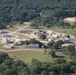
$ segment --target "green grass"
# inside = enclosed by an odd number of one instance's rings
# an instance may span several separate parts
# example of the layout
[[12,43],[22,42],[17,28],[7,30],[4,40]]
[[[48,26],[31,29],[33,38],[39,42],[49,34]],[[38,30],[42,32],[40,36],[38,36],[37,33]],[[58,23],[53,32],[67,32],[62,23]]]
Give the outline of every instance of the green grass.
[[10,31],[14,31],[20,28],[17,27],[15,26],[13,27],[8,28],[5,30]]
[[74,29],[65,28],[57,27],[52,27],[51,29],[56,31],[59,32],[71,35],[76,36],[76,28]]
[[[73,29],[67,28],[55,27],[48,28],[44,27],[41,28],[44,30],[51,30],[49,29],[54,30],[58,32],[67,34],[71,35],[76,36],[76,28]],[[30,27],[29,28],[30,30]],[[31,29],[32,29],[32,28],[31,27]]]
[[[33,59],[37,59],[42,62],[48,62],[46,61],[51,62],[52,62],[56,59],[58,58],[52,58],[48,53],[44,54],[44,51],[19,51],[17,52],[7,52],[7,53],[10,57],[15,59],[15,60],[19,59],[17,60],[21,60],[26,63],[30,64],[32,60]],[[59,56],[64,56],[66,60],[70,61],[68,60],[70,60],[68,56],[63,54],[62,52],[57,52],[55,53]]]
[[3,44],[4,46],[3,42],[2,44],[0,40],[0,49],[3,49]]

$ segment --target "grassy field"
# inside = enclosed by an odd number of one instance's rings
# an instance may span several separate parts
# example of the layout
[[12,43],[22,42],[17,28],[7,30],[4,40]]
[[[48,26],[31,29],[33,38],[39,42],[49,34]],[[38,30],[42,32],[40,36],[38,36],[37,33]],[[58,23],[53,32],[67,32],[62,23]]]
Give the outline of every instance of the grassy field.
[[51,29],[56,31],[59,32],[71,35],[76,36],[76,27],[75,29],[71,29],[58,27],[52,27]]
[[10,31],[14,31],[18,29],[20,29],[16,26],[8,28],[5,30]]
[[[54,30],[58,32],[67,34],[71,35],[76,36],[76,28],[73,29],[67,28],[55,27],[48,28],[44,27],[40,27],[44,30],[51,30],[49,29]],[[30,27],[30,26],[28,27],[26,28],[28,29],[34,29]]]
[[14,24],[13,27],[9,27],[9,25],[6,30],[9,31],[15,31],[25,26],[24,24],[20,25],[22,24]]
[[[10,57],[15,59],[16,61],[18,59],[23,61],[24,62],[30,64],[32,59],[37,59],[42,62],[48,62],[46,61],[52,62],[56,59],[58,58],[52,58],[47,52],[45,55],[44,51],[19,51],[17,52],[7,52],[7,53]],[[56,53],[59,57],[63,57],[63,55],[65,59],[69,61],[70,60],[68,56],[65,55],[61,52],[56,52]]]

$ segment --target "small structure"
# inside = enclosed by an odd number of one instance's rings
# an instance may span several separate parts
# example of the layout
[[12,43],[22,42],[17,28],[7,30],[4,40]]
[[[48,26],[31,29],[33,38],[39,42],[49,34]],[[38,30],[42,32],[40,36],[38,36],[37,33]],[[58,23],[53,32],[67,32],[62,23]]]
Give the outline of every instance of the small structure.
[[70,38],[64,37],[65,38],[60,38],[60,40],[61,40],[65,43],[69,43],[70,42]]
[[25,43],[26,39],[15,39],[14,45],[23,45]]
[[0,33],[7,33],[7,31],[5,30],[0,30]]
[[8,43],[10,41],[6,38],[2,38],[2,43]]
[[75,49],[76,51],[76,47],[75,45]]
[[30,45],[26,45],[26,48],[39,48],[39,44],[28,44]]
[[11,43],[13,43],[16,42],[14,41],[20,37],[16,35],[13,36],[9,34],[3,34],[2,37],[2,43],[8,43],[6,44]]
[[45,34],[42,32],[35,32],[32,34],[30,34],[39,38],[42,34]]
[[40,28],[38,31],[39,32],[43,32]]
[[55,38],[51,35],[53,34],[49,35],[48,34],[46,39],[49,41],[53,40]]
[[76,38],[70,38],[70,41],[72,41],[76,42]]
[[12,38],[2,37],[2,43],[6,43],[6,44],[10,43],[14,43],[15,42],[15,38],[11,37]]
[[33,32],[31,30],[20,30],[20,33],[24,33]]
[[9,49],[11,49],[15,47],[12,45],[4,45],[4,48]]
[[53,34],[55,32],[52,30],[47,30],[47,34]]
[[11,37],[11,35],[7,34],[3,34],[2,37]]

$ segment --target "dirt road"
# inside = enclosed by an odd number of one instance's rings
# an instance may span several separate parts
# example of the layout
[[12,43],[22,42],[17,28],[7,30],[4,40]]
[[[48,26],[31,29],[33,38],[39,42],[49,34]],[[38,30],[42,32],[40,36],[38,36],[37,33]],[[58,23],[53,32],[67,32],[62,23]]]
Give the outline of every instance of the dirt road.
[[[42,52],[46,49],[42,50],[44,49],[37,50],[39,49],[35,50],[37,49],[18,49],[10,50],[6,50],[0,49],[1,52],[11,52],[22,51],[42,51]],[[51,50],[46,50],[49,51]]]
[[20,28],[17,30],[13,32],[11,32],[11,34],[15,34],[19,31],[29,26],[31,23],[28,23],[30,24],[23,26],[25,27]]

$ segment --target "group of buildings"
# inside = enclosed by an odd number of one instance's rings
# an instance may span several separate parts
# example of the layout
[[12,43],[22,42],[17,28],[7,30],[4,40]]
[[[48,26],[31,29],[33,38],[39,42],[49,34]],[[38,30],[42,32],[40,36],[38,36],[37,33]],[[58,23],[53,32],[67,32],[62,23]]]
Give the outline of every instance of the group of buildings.
[[69,43],[70,41],[74,41],[75,43],[76,39],[76,38],[72,36],[69,35],[69,38],[67,34],[59,33],[52,30],[50,30],[44,31],[40,29],[41,30],[39,30],[35,32],[34,31],[32,35],[38,38],[39,38],[40,35],[45,34],[46,35],[46,39],[45,40],[49,42],[49,41],[54,40],[54,41],[61,40],[65,43]]
[[[56,32],[52,30],[50,30],[44,31],[40,29],[41,30],[35,31],[34,32],[30,30],[20,30],[20,33],[26,33],[31,32],[30,38],[31,36],[31,35],[35,37],[33,38],[38,38],[41,36],[39,35],[45,34],[46,35],[46,39],[43,41],[47,41],[48,42],[52,40],[57,41],[57,40],[61,40],[65,43],[69,43],[70,41],[74,41],[75,43],[76,39],[75,37],[67,37],[67,34],[64,34]],[[19,45],[23,45],[27,39],[23,39],[19,37],[21,36],[17,35],[13,35],[9,34],[4,30],[1,30],[0,33],[3,33],[1,39],[2,43],[4,44],[4,48],[9,48],[10,49],[14,47],[15,46]],[[26,45],[26,48],[39,48],[39,44],[28,44],[30,45]]]
[[13,35],[7,34],[3,34],[1,39],[3,44],[4,44],[4,48],[11,48],[17,45],[19,45],[23,44],[26,39],[22,39],[18,36],[20,35]]

